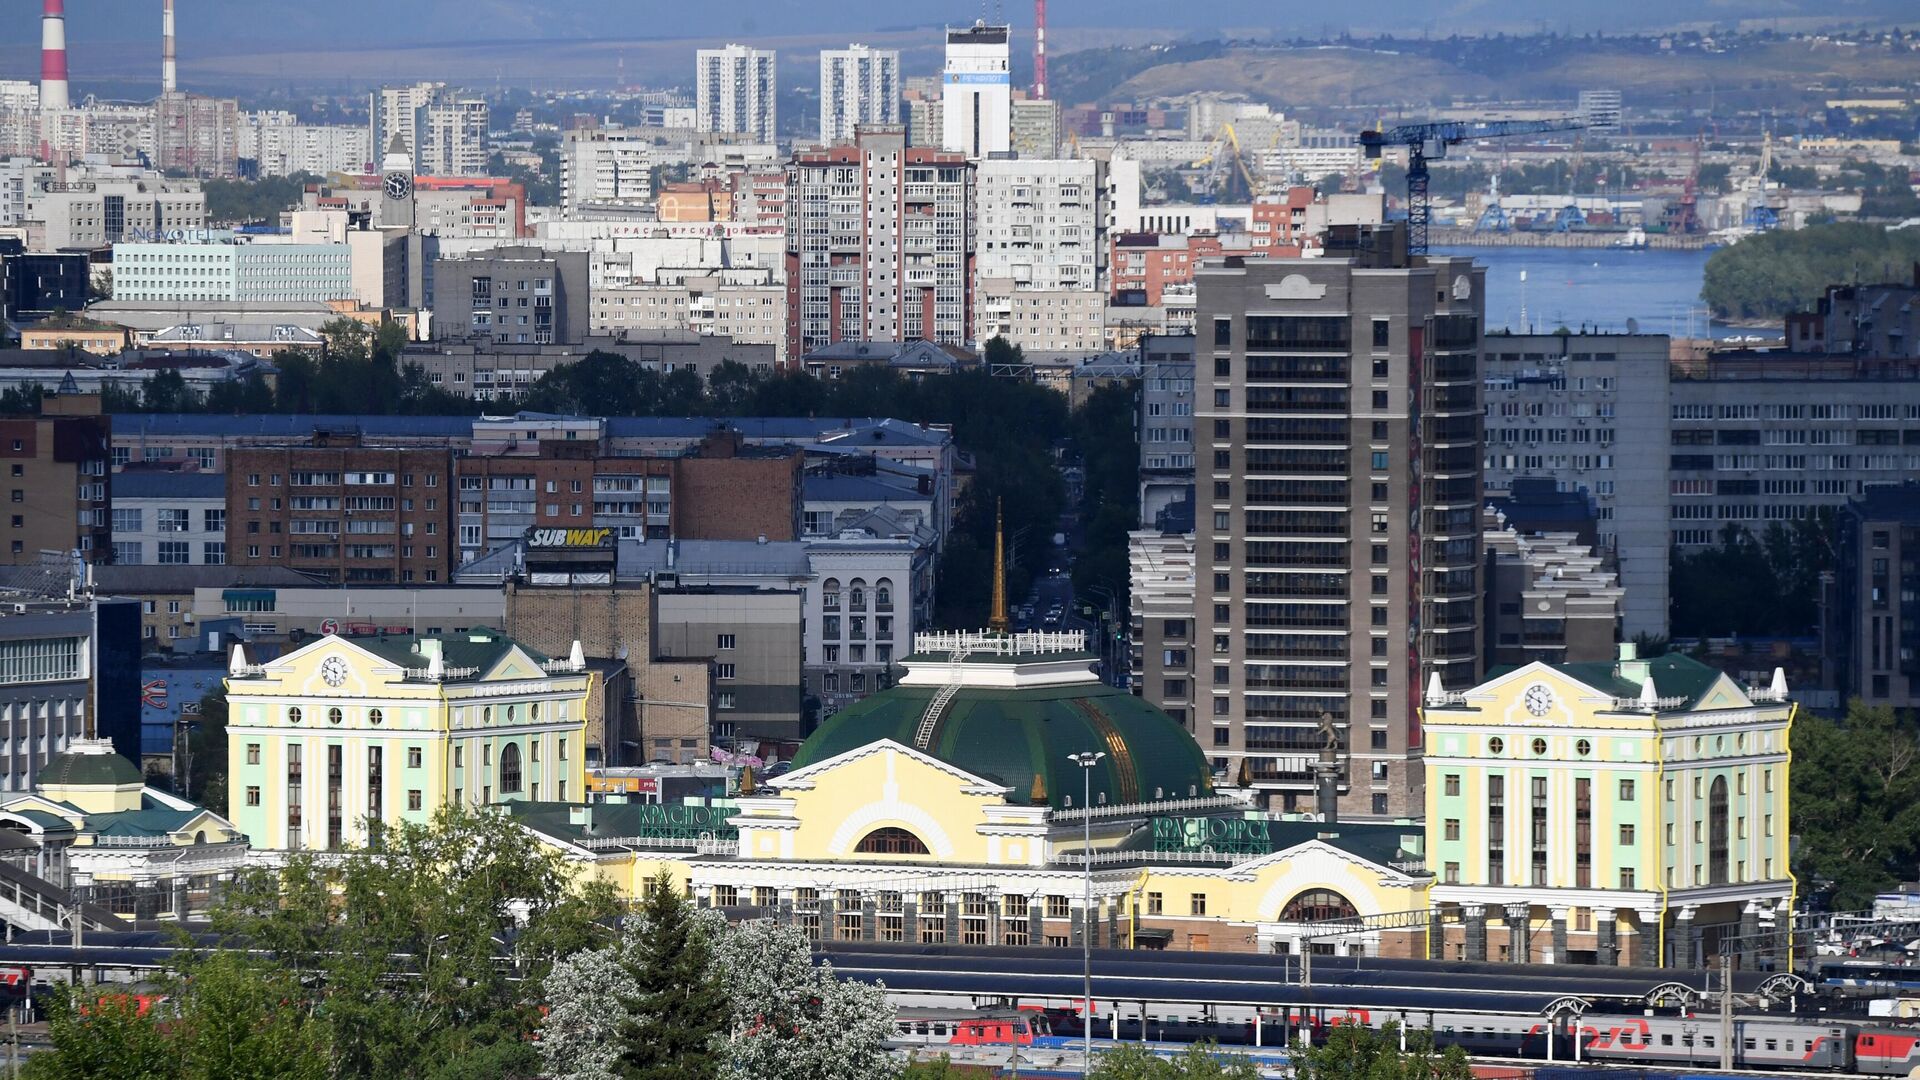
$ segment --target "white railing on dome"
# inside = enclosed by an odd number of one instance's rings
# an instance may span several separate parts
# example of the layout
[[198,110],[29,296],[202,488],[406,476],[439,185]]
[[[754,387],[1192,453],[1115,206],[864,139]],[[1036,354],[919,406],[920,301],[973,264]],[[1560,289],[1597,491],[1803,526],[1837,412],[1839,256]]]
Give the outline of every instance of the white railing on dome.
[[412,680],[439,681],[476,677],[481,670],[476,666],[444,666],[437,671],[431,667],[410,667],[402,669],[404,678]]
[[[1095,850],[1092,860],[1094,866],[1134,864],[1174,864],[1235,865],[1264,857],[1266,853],[1231,852],[1203,849],[1197,850],[1162,851],[1142,850]],[[1087,861],[1085,853],[1078,851],[1056,853],[1055,861],[1063,865],[1084,866]]]
[[[1092,808],[1092,816],[1095,820],[1112,817],[1157,816],[1181,811],[1238,809],[1244,806],[1238,799],[1224,795],[1195,796],[1128,803],[1098,804]],[[1086,813],[1085,808],[1063,808],[1050,811],[1048,817],[1051,823],[1078,822]]]
[[922,654],[953,653],[999,655],[1018,655],[1083,652],[1087,650],[1085,631],[1038,631],[1004,634],[987,631],[936,632],[915,633],[913,640],[913,652]]

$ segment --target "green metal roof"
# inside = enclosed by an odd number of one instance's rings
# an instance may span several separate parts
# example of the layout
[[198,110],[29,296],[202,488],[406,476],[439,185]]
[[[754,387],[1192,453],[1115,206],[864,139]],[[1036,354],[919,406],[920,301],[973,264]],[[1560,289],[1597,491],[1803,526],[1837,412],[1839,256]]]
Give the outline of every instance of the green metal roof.
[[[962,689],[946,709],[925,752],[939,760],[1010,787],[1009,802],[1066,808],[1069,799],[1080,806],[1083,782],[1080,768],[1068,755],[1090,750],[1108,755],[1092,770],[1093,804],[1135,803],[1212,796],[1211,769],[1192,736],[1178,723],[1142,699],[1102,683],[1026,689]],[[910,747],[937,688],[892,687],[849,706],[825,721],[793,758],[796,770],[887,738]]]
[[144,783],[144,774],[132,761],[116,753],[79,753],[68,751],[53,756],[38,774],[37,784],[41,786],[116,786]]
[[377,655],[398,667],[414,668],[427,666],[428,660],[417,649],[422,640],[436,640],[440,642],[443,666],[447,668],[477,668],[483,675],[512,649],[519,648],[537,663],[546,663],[550,657],[497,631],[477,627],[471,631],[441,635],[383,634],[345,637],[351,643]]
[[[1682,654],[1668,654],[1643,661],[1647,666],[1659,696],[1684,698],[1689,708],[1724,675],[1721,671]],[[1616,662],[1586,662],[1554,665],[1555,669],[1585,684],[1615,697],[1636,698],[1643,692],[1640,685],[1618,677]]]
[[137,810],[88,815],[86,820],[88,830],[98,835],[156,837],[171,834],[202,814],[202,810],[178,810],[152,807]]

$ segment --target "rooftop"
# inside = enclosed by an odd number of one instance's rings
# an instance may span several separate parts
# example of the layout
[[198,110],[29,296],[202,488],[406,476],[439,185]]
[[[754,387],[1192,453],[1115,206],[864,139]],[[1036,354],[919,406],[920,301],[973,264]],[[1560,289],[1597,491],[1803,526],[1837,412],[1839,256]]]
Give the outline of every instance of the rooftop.
[[222,474],[209,472],[185,472],[134,469],[121,472],[113,476],[112,491],[114,499],[218,499],[224,501],[226,477]]

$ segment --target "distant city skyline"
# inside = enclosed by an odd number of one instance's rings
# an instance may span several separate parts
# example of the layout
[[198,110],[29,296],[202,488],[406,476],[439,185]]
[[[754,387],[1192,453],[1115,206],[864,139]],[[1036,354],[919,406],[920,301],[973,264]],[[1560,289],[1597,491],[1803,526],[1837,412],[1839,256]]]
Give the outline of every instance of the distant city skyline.
[[[560,40],[599,36],[642,38],[779,35],[899,30],[964,24],[983,16],[1025,28],[1032,23],[1032,4],[1024,2],[902,4],[880,0],[849,0],[829,6],[795,0],[758,0],[721,12],[698,6],[635,5],[625,8],[580,0],[349,0],[309,7],[238,0],[179,0],[178,16],[183,43],[306,37],[317,43],[373,48],[440,40]],[[1215,0],[1186,9],[1150,0],[1052,0],[1048,18],[1055,27],[1162,29],[1181,36],[1318,36],[1324,33],[1468,34],[1521,30],[1628,32],[1697,23],[1834,21],[1896,18],[1911,11],[1902,0],[1863,0],[1840,8],[1807,0],[1680,0],[1629,0],[1601,7],[1558,0],[1463,0],[1442,11],[1408,0],[1369,0],[1276,23],[1273,5],[1255,0]],[[134,42],[159,33],[160,5],[152,0],[74,0],[69,13],[70,35],[75,44]],[[22,4],[0,28],[0,44],[32,44],[37,11]]]

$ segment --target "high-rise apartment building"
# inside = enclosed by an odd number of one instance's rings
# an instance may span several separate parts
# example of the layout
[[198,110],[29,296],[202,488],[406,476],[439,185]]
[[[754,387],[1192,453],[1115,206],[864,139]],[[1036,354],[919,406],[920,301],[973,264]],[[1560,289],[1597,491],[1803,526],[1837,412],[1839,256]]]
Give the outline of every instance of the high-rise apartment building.
[[561,207],[564,216],[573,217],[590,205],[638,205],[652,198],[652,148],[650,140],[637,131],[597,127],[566,131],[561,144]]
[[789,167],[787,205],[787,356],[790,364],[814,349],[843,340],[894,342],[928,340],[943,344],[963,344],[970,334],[974,297],[974,167],[962,155],[906,146],[904,131],[897,127],[865,129],[854,144],[797,153]]
[[241,123],[238,103],[235,99],[217,98],[168,90],[155,103],[154,166],[162,171],[218,179],[231,179],[237,176]]
[[1581,91],[1578,96],[1577,112],[1584,120],[1589,130],[1607,133],[1617,132],[1621,128],[1623,103],[1621,91],[1614,89],[1590,89]]
[[1097,351],[1102,347],[1105,297],[1097,288],[1098,185],[1094,160],[994,158],[976,164],[979,212],[975,340],[1004,337],[1027,352]]
[[506,246],[476,253],[467,259],[440,259],[435,270],[436,288],[433,307],[435,336],[442,340],[489,339],[499,343],[532,344],[576,343],[585,339],[589,326],[589,259],[585,252],[550,252],[541,248]]
[[1407,256],[1404,230],[1345,227],[1330,232],[1326,258],[1290,260],[1209,259],[1196,274],[1199,327],[1195,385],[1196,520],[1191,679],[1159,676],[1149,655],[1142,692],[1165,707],[1185,707],[1202,750],[1280,809],[1310,809],[1315,757],[1331,741],[1344,767],[1339,783],[1341,814],[1378,817],[1418,815],[1422,804],[1421,777],[1409,763],[1420,747],[1419,694],[1434,677],[1445,687],[1472,686],[1479,678],[1481,432],[1479,368],[1484,272],[1466,258]]
[[1848,501],[1836,514],[1835,569],[1825,586],[1822,607],[1823,685],[1838,690],[1843,700],[1859,699],[1868,705],[1909,709],[1920,703],[1920,635],[1914,630],[1920,579],[1914,565],[1920,560],[1920,485],[1910,483],[1869,489],[1860,498]]
[[827,50],[820,53],[820,142],[829,146],[853,141],[858,126],[875,124],[894,125],[901,123],[901,103],[900,58],[898,50],[881,50],[858,44],[851,44],[844,50]]
[[1012,134],[1012,98],[1010,76],[1010,26],[990,25],[981,19],[968,28],[948,28],[942,97],[942,148],[978,160],[1010,149]]
[[1022,99],[1011,102],[1011,149],[1022,157],[1037,158],[1059,157],[1063,134],[1062,110],[1058,101],[1051,99]]
[[1615,558],[1625,591],[1623,634],[1665,636],[1668,628],[1668,586],[1671,543],[1666,462],[1670,451],[1664,427],[1669,411],[1669,340],[1666,335],[1582,333],[1578,334],[1496,334],[1485,337],[1483,363],[1485,394],[1485,487],[1490,494],[1512,492],[1516,479],[1549,478],[1565,491],[1584,490],[1596,507],[1596,547]]
[[440,83],[421,83],[408,86],[383,87],[370,95],[371,147],[378,152],[390,147],[396,134],[411,154],[417,174],[424,176],[481,176],[487,174],[489,157],[489,107],[483,98],[459,96]]
[[777,131],[776,52],[731,43],[720,49],[697,50],[696,106],[697,128],[701,131],[746,134],[763,143],[775,143]]

